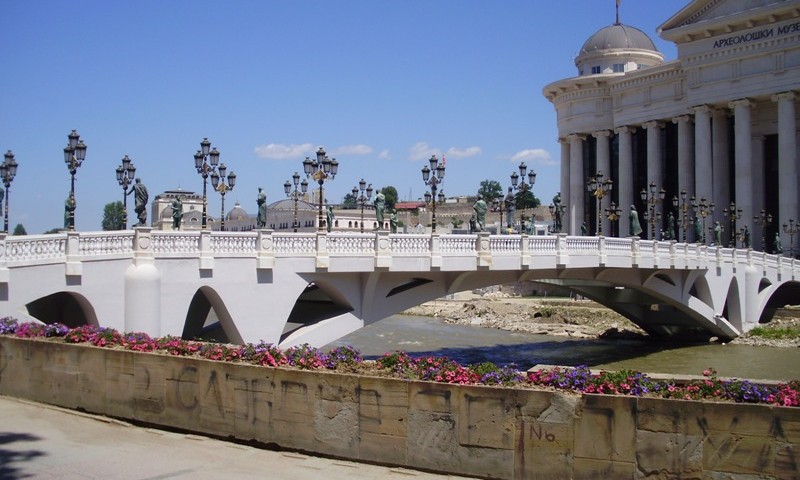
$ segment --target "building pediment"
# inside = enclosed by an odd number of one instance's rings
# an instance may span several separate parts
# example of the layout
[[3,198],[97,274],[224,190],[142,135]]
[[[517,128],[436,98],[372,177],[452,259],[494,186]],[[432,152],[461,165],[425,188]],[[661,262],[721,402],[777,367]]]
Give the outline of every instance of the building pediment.
[[751,29],[755,27],[770,25],[777,22],[792,19],[800,19],[800,4],[795,0],[695,0],[681,10],[659,27],[658,32],[662,38],[679,43],[686,43],[694,40],[728,35],[740,31]]

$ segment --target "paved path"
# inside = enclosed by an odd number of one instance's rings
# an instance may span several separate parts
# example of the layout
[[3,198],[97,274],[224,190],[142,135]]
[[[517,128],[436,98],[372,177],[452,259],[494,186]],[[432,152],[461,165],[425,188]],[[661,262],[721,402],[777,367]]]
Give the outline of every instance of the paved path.
[[248,478],[294,480],[324,479],[329,480],[351,479],[410,480],[456,479],[465,477],[438,475],[400,468],[393,468],[315,457],[296,453],[265,450],[195,435],[181,434],[140,427],[104,417],[84,414],[47,405],[0,396],[0,479],[193,479]]

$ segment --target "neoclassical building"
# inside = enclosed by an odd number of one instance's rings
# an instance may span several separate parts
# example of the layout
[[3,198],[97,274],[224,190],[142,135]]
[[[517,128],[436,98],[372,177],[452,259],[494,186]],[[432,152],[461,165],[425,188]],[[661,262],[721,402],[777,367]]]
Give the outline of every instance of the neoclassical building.
[[[566,207],[564,225],[568,233],[579,233],[583,222],[595,234],[599,215],[603,234],[611,231],[606,212],[612,201],[623,210],[617,227],[620,236],[629,236],[629,210],[635,205],[645,239],[669,231],[668,218],[671,212],[676,219],[676,237],[696,242],[694,224],[698,216],[707,235],[714,222],[721,222],[723,245],[730,245],[732,227],[741,234],[747,226],[754,248],[772,251],[777,233],[787,254],[791,237],[782,227],[798,221],[798,94],[800,90],[800,2],[796,0],[693,0],[658,28],[658,36],[677,45],[678,59],[666,61],[646,33],[618,21],[598,31],[585,42],[575,60],[579,75],[548,84],[542,93],[556,108],[561,152],[561,196]],[[599,211],[596,198],[587,189],[587,179],[599,171],[613,180],[613,190],[603,198]],[[737,220],[734,226],[729,215],[732,203]]]

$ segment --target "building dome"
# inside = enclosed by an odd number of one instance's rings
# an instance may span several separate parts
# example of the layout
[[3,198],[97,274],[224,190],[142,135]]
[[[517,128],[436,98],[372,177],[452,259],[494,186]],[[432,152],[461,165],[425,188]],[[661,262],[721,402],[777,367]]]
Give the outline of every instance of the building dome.
[[248,213],[241,207],[239,203],[236,203],[234,207],[230,210],[226,216],[226,220],[244,220],[249,217]]
[[575,60],[580,76],[600,74],[622,73],[663,64],[663,56],[657,49],[654,43],[649,36],[637,28],[619,23],[615,23],[599,30],[588,38],[581,48],[579,53]]
[[657,51],[655,45],[648,35],[637,28],[621,24],[615,24],[601,29],[594,34],[585,42],[580,51],[581,54],[603,50],[623,49],[627,50],[631,49]]

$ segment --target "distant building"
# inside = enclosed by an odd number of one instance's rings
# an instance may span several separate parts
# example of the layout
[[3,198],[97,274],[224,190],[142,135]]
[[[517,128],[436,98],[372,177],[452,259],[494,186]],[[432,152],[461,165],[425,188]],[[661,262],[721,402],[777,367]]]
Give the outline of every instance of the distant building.
[[[679,229],[683,219],[687,217],[687,241],[696,241],[691,223],[700,212],[682,208],[682,192],[687,202],[715,204],[715,211],[708,212],[707,227],[718,221],[730,231],[727,212],[731,205],[743,214],[736,224],[737,231],[747,226],[754,234],[754,248],[771,251],[771,242],[762,246],[761,238],[772,239],[777,234],[784,236],[783,245],[788,245],[789,235],[782,232],[781,225],[800,216],[798,201],[798,119],[797,94],[800,89],[800,3],[796,0],[693,0],[659,27],[658,35],[677,44],[678,59],[666,62],[646,33],[618,21],[589,36],[574,61],[579,75],[547,84],[542,93],[555,106],[561,150],[561,196],[566,207],[564,230],[576,235],[585,221],[591,234],[596,231],[598,212],[594,197],[587,191],[586,179],[600,171],[615,184],[601,206],[601,213],[612,201],[623,210],[618,233],[623,237],[629,234],[628,212],[634,204],[646,237],[653,228],[658,239],[667,227],[668,213],[674,213]],[[653,225],[643,219],[648,207],[641,198],[643,188],[648,196],[652,184],[657,196],[663,187],[665,200],[657,199]],[[762,211],[774,217],[763,233],[754,220]],[[609,220],[601,217],[603,232],[609,232]],[[723,241],[728,246],[731,232],[726,230]]]

